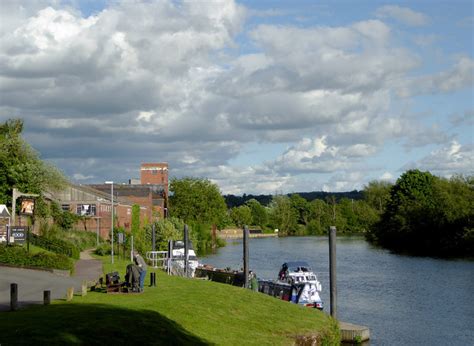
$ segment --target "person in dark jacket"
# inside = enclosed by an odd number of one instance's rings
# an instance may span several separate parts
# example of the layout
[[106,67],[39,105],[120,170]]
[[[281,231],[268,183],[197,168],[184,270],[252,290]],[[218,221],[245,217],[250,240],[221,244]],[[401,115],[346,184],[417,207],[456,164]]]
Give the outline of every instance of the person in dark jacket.
[[135,252],[134,255],[134,260],[135,264],[139,267],[140,275],[140,291],[143,292],[144,288],[144,283],[146,275],[147,270],[147,266],[145,261],[141,255],[137,252]]

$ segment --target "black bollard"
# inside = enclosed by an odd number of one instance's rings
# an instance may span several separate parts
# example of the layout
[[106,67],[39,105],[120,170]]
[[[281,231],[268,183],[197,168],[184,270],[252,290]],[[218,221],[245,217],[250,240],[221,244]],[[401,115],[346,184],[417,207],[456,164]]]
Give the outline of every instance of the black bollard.
[[18,285],[15,283],[11,283],[10,307],[11,311],[16,311],[18,308]]
[[44,305],[50,305],[51,301],[51,291],[49,290],[45,290],[43,293],[43,297]]

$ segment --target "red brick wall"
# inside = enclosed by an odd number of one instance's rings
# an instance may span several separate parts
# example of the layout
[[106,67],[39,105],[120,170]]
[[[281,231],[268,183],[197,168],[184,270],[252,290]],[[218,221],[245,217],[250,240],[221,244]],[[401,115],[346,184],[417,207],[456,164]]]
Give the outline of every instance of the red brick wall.
[[140,173],[141,180],[141,184],[163,184],[165,187],[166,194],[168,194],[168,163],[142,163]]

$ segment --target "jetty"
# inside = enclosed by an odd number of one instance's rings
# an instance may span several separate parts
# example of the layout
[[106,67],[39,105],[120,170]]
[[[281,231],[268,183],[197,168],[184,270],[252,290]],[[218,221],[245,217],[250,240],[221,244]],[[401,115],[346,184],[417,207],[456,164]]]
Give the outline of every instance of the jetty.
[[339,326],[341,333],[341,342],[344,343],[349,343],[349,344],[362,342],[370,340],[370,331],[368,327],[364,326],[357,325],[345,322],[339,321]]

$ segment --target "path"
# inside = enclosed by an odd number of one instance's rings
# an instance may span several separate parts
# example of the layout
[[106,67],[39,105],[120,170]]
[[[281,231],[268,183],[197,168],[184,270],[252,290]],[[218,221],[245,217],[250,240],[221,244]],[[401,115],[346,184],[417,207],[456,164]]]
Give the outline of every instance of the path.
[[10,283],[18,283],[18,299],[20,306],[25,306],[31,304],[43,304],[43,290],[51,290],[51,299],[61,299],[65,297],[67,288],[74,287],[75,292],[80,292],[83,280],[90,281],[97,281],[102,274],[102,261],[93,259],[89,254],[94,250],[87,250],[80,253],[80,260],[76,261],[74,275],[70,277],[62,276],[47,271],[7,267],[0,267],[0,311],[5,311],[10,309]]

